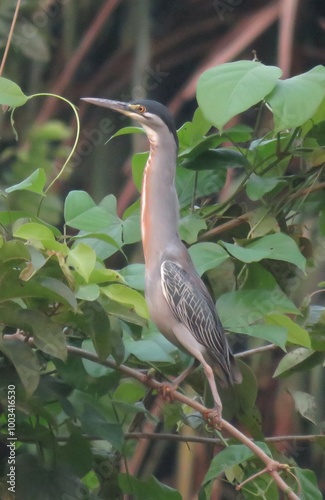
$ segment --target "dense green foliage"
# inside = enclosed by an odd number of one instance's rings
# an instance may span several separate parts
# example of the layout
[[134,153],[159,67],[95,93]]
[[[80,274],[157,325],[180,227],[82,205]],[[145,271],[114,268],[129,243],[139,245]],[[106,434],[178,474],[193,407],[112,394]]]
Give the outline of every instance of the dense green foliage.
[[[108,269],[103,262],[118,251],[129,255],[129,245],[140,241],[139,202],[129,208],[121,219],[116,214],[116,198],[109,194],[98,204],[84,191],[71,191],[63,202],[63,224],[59,224],[60,202],[48,188],[53,185],[52,157],[62,158],[61,142],[70,134],[63,125],[53,122],[31,130],[32,148],[16,158],[8,178],[15,181],[1,189],[0,297],[1,353],[0,375],[1,403],[6,408],[8,384],[16,387],[17,481],[18,498],[31,499],[52,498],[117,498],[124,492],[142,500],[155,498],[178,499],[180,494],[151,477],[144,482],[119,471],[118,462],[134,453],[137,441],[125,439],[125,433],[132,429],[136,414],[152,420],[144,402],[147,390],[135,380],[99,363],[107,359],[139,369],[154,369],[153,374],[175,375],[188,365],[189,359],[166,340],[150,322],[144,295],[144,265],[132,262],[121,269]],[[184,124],[178,132],[180,147],[176,181],[181,210],[180,231],[199,273],[204,276],[217,298],[217,309],[224,325],[230,332],[240,334],[241,351],[273,343],[283,352],[274,377],[288,377],[297,372],[307,373],[322,366],[325,348],[324,314],[311,318],[309,311],[310,296],[303,288],[308,275],[324,261],[325,205],[323,190],[325,103],[325,68],[320,66],[295,78],[280,81],[281,69],[249,61],[240,61],[210,69],[199,79],[197,93],[199,107],[191,121]],[[286,483],[303,498],[321,498],[314,472],[299,468],[292,458],[281,457],[271,445],[264,442],[261,418],[256,406],[257,384],[251,362],[240,362],[244,378],[243,384],[222,394],[225,418],[236,418],[268,454],[290,465],[290,473],[283,473]],[[202,485],[201,498],[208,498],[213,479],[223,472],[231,483],[241,482],[264,467],[243,444],[232,442],[213,459]],[[198,434],[205,434],[205,422],[189,407],[166,403],[165,429],[173,429],[181,424],[194,427]],[[302,390],[291,393],[298,413],[313,423],[316,435],[322,427],[315,397]],[[278,499],[277,487],[266,473],[242,488],[244,498]],[[0,104],[14,108],[30,101],[13,82],[0,78]],[[242,124],[224,128],[229,120],[255,106],[259,107],[254,128]],[[147,155],[142,153],[133,158],[134,181],[139,188]],[[232,189],[221,203],[215,201],[216,195],[226,186],[227,170],[233,173]],[[77,355],[72,346],[98,356],[98,363]],[[203,394],[203,379],[197,377],[189,382],[199,395]],[[7,429],[6,410],[0,421],[5,436]],[[2,491],[6,489],[7,468],[3,467]],[[126,128],[118,134],[139,132],[134,128]],[[306,237],[304,229],[307,219],[310,239]],[[318,380],[325,377],[318,371]]]

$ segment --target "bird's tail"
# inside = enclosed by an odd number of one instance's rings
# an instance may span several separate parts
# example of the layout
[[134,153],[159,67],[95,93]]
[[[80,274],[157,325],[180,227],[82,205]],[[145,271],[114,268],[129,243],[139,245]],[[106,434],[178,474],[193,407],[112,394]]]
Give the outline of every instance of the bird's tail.
[[226,387],[229,385],[240,384],[243,378],[239,368],[234,357],[230,351],[229,356],[229,363],[226,364],[224,359],[222,360],[218,359],[218,361],[211,364],[214,372],[221,386],[222,387]]

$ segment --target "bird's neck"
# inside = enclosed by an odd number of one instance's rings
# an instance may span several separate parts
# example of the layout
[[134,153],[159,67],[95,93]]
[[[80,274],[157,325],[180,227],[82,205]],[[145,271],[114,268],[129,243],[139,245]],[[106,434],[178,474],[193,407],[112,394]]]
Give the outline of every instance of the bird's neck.
[[178,231],[178,225],[179,209],[177,196],[174,183],[175,172],[177,153],[177,149],[170,137],[158,137],[149,135],[150,147],[150,151],[149,158],[144,173],[142,190],[141,213],[142,238],[146,265],[149,266],[159,261],[159,256],[163,255],[165,249],[175,242],[179,240]]

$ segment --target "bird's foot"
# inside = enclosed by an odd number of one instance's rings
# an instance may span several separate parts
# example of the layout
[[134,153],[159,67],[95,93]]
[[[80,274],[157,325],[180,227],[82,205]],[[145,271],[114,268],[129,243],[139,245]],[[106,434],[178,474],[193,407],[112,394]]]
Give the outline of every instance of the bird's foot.
[[206,420],[211,427],[216,428],[220,430],[222,427],[222,417],[221,412],[222,408],[216,406],[212,409],[207,409],[203,414],[204,419]]

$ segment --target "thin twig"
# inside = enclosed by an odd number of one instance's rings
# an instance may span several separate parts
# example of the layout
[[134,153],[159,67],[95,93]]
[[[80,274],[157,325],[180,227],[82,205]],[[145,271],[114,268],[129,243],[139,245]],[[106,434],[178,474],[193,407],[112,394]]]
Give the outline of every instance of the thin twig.
[[17,19],[20,8],[21,2],[21,0],[17,0],[17,2],[14,14],[11,25],[6,44],[0,68],[0,76],[2,76],[7,57],[11,43],[12,38]]

